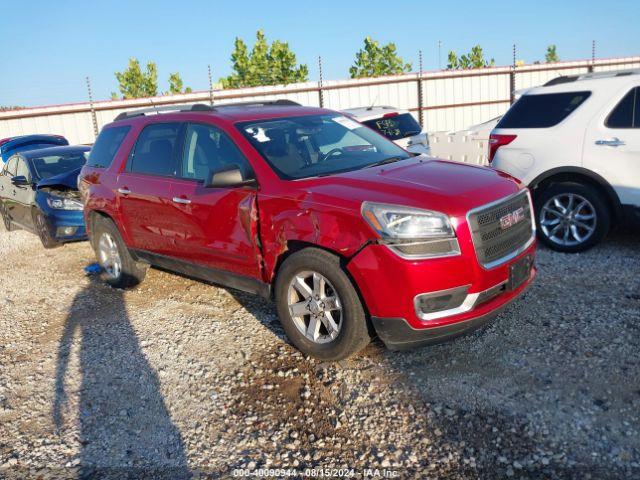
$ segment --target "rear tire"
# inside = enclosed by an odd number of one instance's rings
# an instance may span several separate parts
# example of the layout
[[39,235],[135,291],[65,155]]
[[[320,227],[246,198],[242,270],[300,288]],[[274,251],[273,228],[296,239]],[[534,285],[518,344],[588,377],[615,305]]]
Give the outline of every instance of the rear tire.
[[359,297],[350,279],[341,267],[339,257],[317,248],[307,248],[288,256],[278,271],[275,287],[276,305],[281,322],[288,337],[299,350],[321,360],[332,361],[343,359],[358,352],[370,343],[371,339],[364,309]]
[[112,220],[100,217],[95,220],[93,226],[91,244],[94,249],[98,262],[104,271],[103,275],[106,282],[113,287],[118,288],[129,288],[135,286],[144,280],[148,265],[135,261],[131,255],[122,238],[116,225]]
[[51,233],[51,227],[44,214],[39,210],[33,210],[32,213],[33,222],[36,232],[42,243],[45,249],[51,249],[56,248],[62,246],[62,243],[55,239]]
[[569,253],[582,252],[594,246],[604,239],[610,228],[610,211],[606,202],[598,190],[588,185],[567,182],[552,184],[543,190],[535,199],[536,222],[538,238],[545,245],[554,250]]

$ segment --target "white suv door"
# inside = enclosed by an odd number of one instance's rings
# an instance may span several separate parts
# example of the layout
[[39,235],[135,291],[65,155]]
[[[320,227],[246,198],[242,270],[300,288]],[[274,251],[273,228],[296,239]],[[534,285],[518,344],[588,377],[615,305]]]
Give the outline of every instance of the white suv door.
[[583,154],[583,163],[584,167],[598,173],[608,181],[616,191],[622,204],[640,206],[640,85],[636,87],[619,92],[591,121],[587,129]]

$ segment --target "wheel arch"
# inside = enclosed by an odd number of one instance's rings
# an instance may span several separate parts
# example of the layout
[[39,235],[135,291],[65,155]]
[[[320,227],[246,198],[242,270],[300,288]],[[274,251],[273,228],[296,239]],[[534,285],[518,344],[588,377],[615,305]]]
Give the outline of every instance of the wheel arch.
[[529,185],[533,195],[534,199],[538,196],[543,189],[554,183],[562,183],[566,182],[583,184],[591,186],[600,192],[603,196],[612,214],[613,220],[617,223],[623,219],[623,208],[620,200],[614,188],[600,175],[590,170],[579,167],[559,167],[547,171],[537,176]]
[[371,321],[371,317],[368,306],[363,295],[359,285],[346,267],[347,264],[351,258],[327,247],[310,242],[298,240],[289,240],[286,242],[287,248],[279,255],[275,264],[270,284],[271,300],[274,300],[275,290],[275,284],[280,268],[286,259],[295,253],[308,248],[312,248],[325,251],[339,258],[341,268],[351,282],[359,298],[365,313],[367,325],[371,333],[373,327]]

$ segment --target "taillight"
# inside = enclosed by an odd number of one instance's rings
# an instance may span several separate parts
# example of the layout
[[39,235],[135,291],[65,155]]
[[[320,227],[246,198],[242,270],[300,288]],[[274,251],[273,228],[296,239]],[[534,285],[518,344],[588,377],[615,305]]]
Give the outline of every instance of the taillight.
[[489,156],[488,160],[490,164],[492,162],[498,149],[502,146],[510,144],[518,135],[496,134],[491,134],[489,141]]
[[393,113],[388,113],[383,115],[383,118],[388,118],[397,116],[400,114],[397,112],[391,112]]

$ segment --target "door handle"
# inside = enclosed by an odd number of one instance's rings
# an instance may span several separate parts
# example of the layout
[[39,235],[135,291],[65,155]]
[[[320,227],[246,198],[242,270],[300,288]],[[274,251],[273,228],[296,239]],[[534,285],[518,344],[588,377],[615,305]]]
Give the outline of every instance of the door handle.
[[173,197],[173,199],[172,199],[174,203],[185,204],[189,204],[192,202],[189,199],[180,197]]
[[131,193],[131,192],[128,188],[124,187],[125,188],[118,188],[118,193],[122,194],[123,195],[127,195]]
[[601,146],[609,146],[616,147],[625,145],[625,142],[616,137],[615,137],[611,140],[597,140],[596,139],[595,144]]

